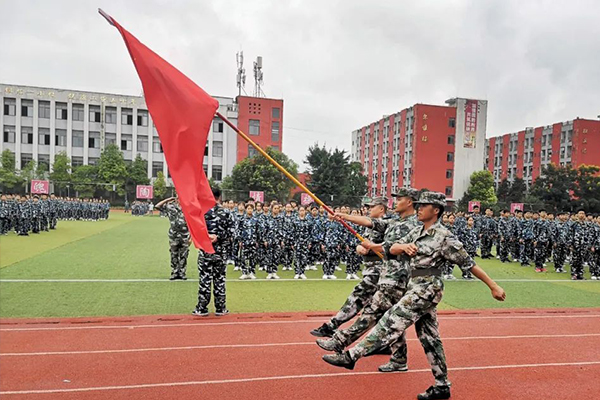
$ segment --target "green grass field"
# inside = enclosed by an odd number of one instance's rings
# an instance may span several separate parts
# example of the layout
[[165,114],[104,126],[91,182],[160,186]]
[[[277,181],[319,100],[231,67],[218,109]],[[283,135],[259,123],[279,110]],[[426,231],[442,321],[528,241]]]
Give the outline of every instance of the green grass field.
[[[167,235],[168,221],[158,217],[137,217],[115,212],[107,222],[60,221],[56,231],[18,238],[14,233],[0,237],[0,317],[60,317],[141,315],[148,314],[187,314],[195,307],[197,288],[196,250],[191,250],[188,267],[188,281],[168,281],[170,271]],[[496,260],[478,260],[481,266],[507,290],[507,302],[500,303],[493,300],[484,284],[478,282],[452,281],[447,283],[441,309],[585,307],[600,307],[600,281],[570,282],[568,274],[545,273],[537,275],[532,269],[513,264],[503,264]],[[340,307],[356,281],[236,281],[239,274],[230,267],[227,286],[228,308],[233,312],[264,312],[334,310]],[[9,280],[110,280],[106,282],[13,282]],[[308,271],[308,278],[320,278],[321,272]],[[160,281],[122,282],[133,279],[160,279]],[[281,278],[292,278],[293,272],[280,272]],[[265,277],[265,272],[258,272],[258,278]],[[346,276],[339,271],[338,278]]]

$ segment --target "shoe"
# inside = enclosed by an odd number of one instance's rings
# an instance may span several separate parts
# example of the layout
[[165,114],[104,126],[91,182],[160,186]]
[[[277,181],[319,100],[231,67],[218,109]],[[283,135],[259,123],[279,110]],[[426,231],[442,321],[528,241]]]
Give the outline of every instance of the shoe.
[[341,353],[344,351],[344,348],[336,339],[332,338],[328,338],[326,339],[318,339],[316,342],[318,346],[324,350],[332,352]]
[[281,278],[275,273],[273,273],[271,279],[275,279],[276,280]]
[[297,279],[295,280],[301,279],[299,274],[295,274],[297,275],[294,275],[293,279]]
[[258,269],[259,271],[263,271],[264,269],[264,267],[259,267]]
[[417,400],[429,400],[446,399],[450,399],[450,386],[431,386],[423,393],[417,395]]
[[343,353],[338,353],[330,355],[324,355],[323,358],[324,361],[334,366],[347,368],[345,369],[353,370],[355,365],[355,361],[351,359],[348,350]]
[[325,280],[329,279],[328,276],[330,275],[326,275],[326,274],[322,276],[322,279]]
[[356,274],[352,274],[352,279],[355,280],[360,280],[361,278]]
[[268,275],[267,273],[266,279],[268,279],[268,280],[272,279],[272,275],[270,272]]
[[229,314],[231,312],[227,309],[226,309],[222,311],[218,311],[214,314],[217,316],[224,316]]
[[465,280],[471,281],[475,279],[473,276],[463,276],[462,279]]
[[328,278],[330,280],[335,280],[338,278],[334,275],[329,275]]
[[304,280],[308,279],[307,278],[305,274],[301,274],[300,277],[300,279]]
[[347,280],[351,280],[352,279],[352,275],[351,274],[347,274],[345,279]]
[[576,276],[572,275],[571,278],[571,280],[576,280],[579,278]]
[[547,272],[547,269],[543,267],[541,268],[541,272]]
[[408,371],[408,368],[406,364],[401,364],[391,361],[389,361],[389,362],[385,364],[378,367],[378,371],[386,373],[387,372],[403,372]]
[[185,276],[180,276],[179,279],[185,281],[187,280],[187,277]]
[[543,263],[543,267],[546,267],[548,265],[545,263]]
[[208,310],[194,310],[192,313],[193,315],[198,316],[204,317],[209,315],[209,314]]
[[253,280],[257,279],[255,275],[252,273],[250,274],[248,279]]
[[239,271],[240,269],[240,267],[236,266],[233,268],[233,271]]
[[245,274],[242,275],[238,278],[241,280],[246,280],[250,279],[249,275]]
[[171,276],[169,279],[171,281],[178,280],[181,279],[177,276]]
[[535,270],[536,273],[542,272],[542,268],[538,267],[536,267]]
[[335,332],[330,326],[325,323],[318,328],[311,330],[310,334],[316,337],[332,337]]
[[337,271],[342,271],[342,269],[338,266],[336,266],[335,269]]

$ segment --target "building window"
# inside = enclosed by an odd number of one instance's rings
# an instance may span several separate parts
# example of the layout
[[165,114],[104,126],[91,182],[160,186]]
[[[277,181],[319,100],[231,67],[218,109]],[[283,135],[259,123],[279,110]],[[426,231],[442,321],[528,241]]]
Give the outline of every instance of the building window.
[[131,136],[127,135],[122,135],[121,142],[121,150],[126,151],[131,151],[132,149],[132,140]]
[[89,134],[88,143],[88,147],[91,148],[95,148],[99,149],[100,147],[100,132],[94,131],[90,131]]
[[140,152],[147,152],[148,150],[148,141],[147,137],[138,137],[137,140],[137,151]]
[[153,142],[153,153],[162,153],[162,147],[160,141],[155,139]]
[[100,108],[97,106],[90,106],[89,113],[89,122],[101,123],[101,115]]
[[258,153],[256,149],[251,145],[248,145],[248,157],[253,157],[257,155]]
[[272,111],[272,118],[275,119],[280,119],[280,108],[273,108]]
[[122,118],[122,125],[133,125],[133,110],[129,108],[124,108],[123,107],[121,116]]
[[50,133],[49,128],[39,128],[38,131],[38,145],[50,145]]
[[83,148],[84,140],[84,135],[83,131],[79,130],[73,130],[72,135],[72,147]]
[[30,153],[22,153],[21,156],[21,168],[24,168],[27,164],[33,160],[32,154]]
[[67,145],[67,135],[66,130],[62,129],[56,129],[55,132],[55,145],[57,146],[61,146],[66,147]]
[[448,152],[447,155],[447,161],[452,162],[450,161],[454,161],[454,154],[452,152]]
[[153,177],[157,177],[159,172],[162,172],[163,170],[163,162],[153,162],[152,165],[152,175]]
[[208,156],[209,152],[209,150],[208,145],[206,145],[204,153],[204,156]]
[[218,165],[213,165],[212,168],[212,178],[216,181],[221,181],[222,179],[222,166]]
[[16,112],[16,100],[13,98],[5,98],[4,101],[4,115],[7,116],[15,116]]
[[33,101],[31,100],[27,100],[23,99],[21,103],[21,116],[24,117],[33,117]]
[[116,108],[112,107],[106,107],[105,112],[105,122],[108,124],[116,124],[117,116],[117,112]]
[[448,169],[447,171],[446,169],[446,178],[449,179],[453,177],[453,171],[452,169]]
[[33,131],[32,127],[21,127],[21,143],[24,144],[33,144]]
[[254,136],[260,135],[260,121],[258,120],[249,120],[249,134],[252,135],[256,135]]
[[105,136],[105,146],[114,145],[116,145],[116,134],[114,133],[106,133]]
[[137,115],[137,126],[148,126],[148,112],[145,110],[138,110]]
[[56,105],[56,119],[59,120],[67,120],[68,118],[68,111],[67,104],[65,103],[61,103],[57,102]]
[[223,142],[221,141],[214,141],[213,144],[213,151],[212,153],[213,157],[222,157],[223,155]]
[[40,101],[39,100],[38,105],[39,118],[48,119],[50,118],[50,114],[51,110],[50,103],[49,101]]
[[43,171],[45,172],[49,172],[50,158],[50,156],[45,154],[39,154],[38,157],[38,168]]
[[271,136],[271,140],[274,142],[278,142],[279,140],[280,123],[276,121],[273,121],[272,123]]
[[89,157],[88,160],[88,165],[97,165],[99,159],[96,157]]
[[73,121],[84,121],[84,106],[85,105],[76,103],[72,105],[72,117]]
[[450,117],[448,122],[448,126],[452,128],[455,128],[456,124],[456,120],[455,117]]
[[213,132],[215,132],[222,133],[224,130],[224,125],[223,121],[219,120],[215,120],[214,122],[213,120]]
[[451,196],[452,194],[452,187],[449,186],[445,188],[445,195],[447,196]]
[[15,143],[15,126],[11,125],[4,125],[3,130],[3,142],[6,143]]
[[454,144],[454,139],[455,139],[454,135],[449,135],[447,139],[447,144],[452,145]]
[[71,159],[71,163],[72,167],[75,167],[83,165],[83,157],[79,156],[73,156]]

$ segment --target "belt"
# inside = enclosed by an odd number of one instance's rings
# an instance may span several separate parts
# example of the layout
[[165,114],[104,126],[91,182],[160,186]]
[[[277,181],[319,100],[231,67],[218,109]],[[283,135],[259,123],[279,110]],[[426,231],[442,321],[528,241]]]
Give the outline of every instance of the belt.
[[441,276],[441,269],[437,268],[428,268],[424,269],[414,269],[410,272],[412,277],[429,276]]

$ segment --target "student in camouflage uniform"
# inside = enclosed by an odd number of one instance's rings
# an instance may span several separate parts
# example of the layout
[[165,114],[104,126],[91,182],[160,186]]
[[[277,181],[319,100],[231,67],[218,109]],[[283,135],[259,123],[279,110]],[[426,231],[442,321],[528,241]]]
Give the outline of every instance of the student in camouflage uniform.
[[28,236],[29,234],[30,227],[32,215],[31,205],[28,200],[27,197],[23,196],[24,197],[20,197],[20,201],[18,205],[18,231],[20,236]]
[[[364,241],[357,249],[360,253],[365,253],[369,250],[384,253],[384,262],[377,289],[371,300],[364,308],[360,316],[349,328],[336,331],[332,338],[327,340],[321,339],[316,342],[324,350],[341,352],[346,347],[360,338],[363,334],[376,325],[377,321],[383,316],[385,312],[400,300],[405,292],[410,278],[409,258],[405,255],[396,256],[390,253],[391,246],[398,240],[405,236],[420,224],[416,217],[412,200],[418,196],[416,190],[410,196],[400,198],[399,203],[403,204],[399,219],[390,224],[385,231],[384,241],[380,244],[375,244],[369,241]],[[405,336],[398,340],[397,348],[404,347],[394,353],[401,357],[394,357],[386,364],[379,367],[380,372],[407,371],[406,347]],[[382,220],[373,220],[374,229],[379,230],[384,227],[378,227]]]
[[530,218],[532,218],[532,214],[530,212],[526,212],[524,220],[520,220],[520,230],[521,234],[520,241],[521,246],[520,255],[521,266],[530,266],[529,262],[533,257],[534,225],[534,221]]
[[486,208],[485,212],[485,216],[481,220],[481,225],[479,233],[478,240],[481,246],[481,259],[487,259],[492,258],[491,252],[492,246],[497,237],[498,233],[498,228],[496,220],[494,218],[494,211],[490,208]]
[[38,195],[34,195],[30,205],[31,213],[31,232],[36,234],[40,234],[40,212],[41,214],[40,206],[39,197]]
[[319,212],[319,208],[316,204],[311,207],[312,225],[310,239],[311,237],[310,252],[310,258],[309,265],[307,269],[312,270],[317,270],[317,264],[323,262],[324,258],[322,248],[322,244],[324,240],[324,233],[325,235],[324,226],[325,221]]
[[[347,266],[347,273],[346,280],[360,280],[360,278],[357,274],[361,267],[362,261],[362,256],[355,250],[360,243],[359,239],[354,235],[350,231],[346,230],[347,236],[348,249]],[[351,222],[350,221],[349,225],[362,236],[364,231],[364,227],[358,225]],[[349,215],[355,216],[359,216],[359,212],[357,209],[353,209]]]
[[[326,355],[322,358],[332,365],[353,369],[357,360],[389,346],[394,350],[408,327],[414,324],[420,341],[430,363],[436,383],[416,398],[420,400],[445,399],[450,398],[450,383],[447,376],[446,360],[439,332],[437,317],[437,305],[442,297],[444,284],[441,278],[441,267],[445,260],[450,260],[464,270],[469,270],[489,287],[494,298],[500,301],[505,300],[505,293],[472,259],[455,236],[441,225],[439,219],[446,205],[446,198],[442,193],[422,192],[419,203],[418,219],[425,225],[414,229],[406,236],[395,243],[390,249],[391,254],[398,255],[405,254],[410,257],[410,262],[412,279],[408,285],[407,291],[398,303],[388,310],[375,326],[359,344],[341,354]],[[392,358],[403,356],[395,354]]]
[[325,236],[324,240],[325,244],[325,261],[323,265],[323,275],[322,279],[327,280],[327,279],[334,280],[338,278],[334,274],[336,267],[339,268],[341,256],[342,247],[344,244],[342,241],[345,234],[343,230],[345,229],[339,222],[335,220],[333,216],[329,215],[326,223],[325,224]]
[[521,210],[517,209],[514,216],[510,220],[510,230],[512,249],[512,256],[514,262],[520,262],[522,254],[521,233],[522,224],[523,218],[523,213]]
[[506,210],[502,210],[500,213],[500,218],[498,222],[498,239],[497,252],[500,258],[500,261],[503,263],[509,262],[509,258],[511,242],[510,231],[510,213]]
[[7,235],[9,229],[10,223],[10,205],[6,195],[2,194],[0,197],[0,235]]
[[583,210],[579,210],[576,216],[576,219],[571,228],[571,252],[572,256],[571,263],[571,280],[584,280],[584,263],[586,240],[587,242],[586,233],[586,228],[584,224],[586,220],[586,215]]
[[164,211],[170,222],[170,227],[168,233],[171,257],[171,273],[170,280],[187,280],[186,274],[187,260],[189,252],[190,236],[189,230],[178,200],[176,197],[171,197],[158,203],[155,208],[160,211]]
[[[534,254],[535,272],[546,272],[545,265],[547,254],[548,243],[550,236],[549,225],[545,218],[546,216],[546,212],[542,210],[538,216],[538,213],[534,213],[534,243],[533,241],[534,249]],[[535,218],[540,216],[542,218]]]
[[198,303],[192,314],[202,316],[208,316],[208,307],[211,297],[211,282],[213,287],[215,311],[215,315],[222,316],[229,313],[226,307],[226,282],[227,256],[225,244],[229,241],[233,233],[234,226],[231,214],[224,208],[220,205],[221,191],[217,188],[213,188],[212,192],[217,204],[205,214],[206,227],[213,246],[214,252],[213,254],[208,253],[199,248],[198,253],[198,262],[199,280]]
[[241,222],[245,215],[245,204],[242,202],[238,202],[236,209],[237,211],[233,213],[234,227],[234,232],[232,240],[232,251],[231,258],[234,264],[234,271],[240,271],[242,263],[241,246]]
[[254,211],[254,207],[252,203],[247,203],[246,208],[246,214],[244,218],[242,218],[239,227],[241,232],[242,256],[241,262],[242,274],[239,279],[243,280],[252,279],[256,279],[255,273],[256,271],[257,253],[258,230],[260,227],[257,218],[253,215]]
[[307,216],[306,208],[303,206],[298,207],[298,217],[295,221],[294,234],[296,238],[295,248],[294,279],[307,279],[305,275],[305,271],[309,263],[310,255],[309,257],[312,224],[310,219]]
[[591,251],[592,255],[592,261],[590,265],[591,280],[600,280],[600,216],[597,216],[594,221],[594,233],[592,241]]
[[559,220],[556,226],[556,230],[554,236],[553,260],[554,262],[555,272],[560,273],[565,273],[564,266],[568,254],[571,238],[571,224],[568,213],[562,212],[558,214]]
[[[463,243],[464,248],[467,252],[471,258],[475,258],[477,254],[477,249],[480,244],[479,240],[479,236],[475,228],[475,220],[473,216],[467,217],[467,224],[465,228],[456,233],[459,240]],[[472,280],[474,279],[470,271],[466,270],[462,270],[462,275],[463,279],[468,280]]]
[[283,216],[283,240],[281,257],[283,266],[282,270],[292,270],[292,266],[294,257],[294,250],[295,238],[293,235],[295,224],[296,215],[294,214],[292,206],[289,202],[285,206],[285,213]]
[[265,228],[263,236],[265,243],[267,271],[267,279],[280,279],[277,273],[282,251],[283,231],[283,219],[280,213],[280,205],[275,203],[272,207],[272,214],[266,218]]

